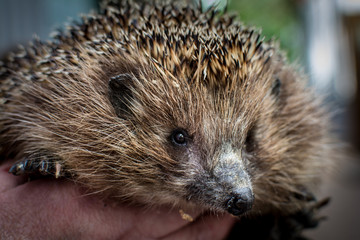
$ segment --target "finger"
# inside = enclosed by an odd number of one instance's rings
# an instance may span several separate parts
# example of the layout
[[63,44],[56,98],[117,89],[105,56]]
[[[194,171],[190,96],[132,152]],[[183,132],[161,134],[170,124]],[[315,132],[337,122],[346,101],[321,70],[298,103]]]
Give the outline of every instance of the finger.
[[[111,206],[103,207],[104,202],[100,202],[98,198],[94,198],[91,203],[95,209],[98,209],[97,213],[97,218],[100,225],[106,223],[110,229],[111,228],[114,233],[118,232],[117,238],[126,239],[157,239],[177,230],[189,224],[189,221],[184,220],[177,209],[170,209],[166,207],[148,208],[117,204],[116,206]],[[195,218],[200,215],[200,211],[189,211],[188,214]],[[122,232],[117,230],[122,229]],[[81,205],[85,207],[85,204]]]
[[[93,198],[87,197],[82,197],[77,186],[68,181],[45,179],[29,182],[7,191],[0,195],[0,230],[0,240],[2,236],[13,236],[13,239],[20,235],[27,239],[116,239],[122,234],[130,228],[130,224],[121,217],[125,214],[122,210],[128,210],[125,208],[118,208],[114,209],[105,207],[99,204],[94,204]],[[117,214],[117,222],[122,222],[120,228],[115,229],[112,222],[115,218]],[[108,215],[110,218],[101,218],[102,215]],[[100,200],[95,203],[101,202]]]
[[189,225],[184,228],[177,231],[163,238],[163,240],[167,240],[196,239],[200,240],[205,239],[211,239],[215,240],[219,239],[225,239],[229,233],[232,227],[235,222],[235,218],[229,215],[223,215],[221,216],[205,216],[199,219],[195,222],[193,224]]
[[[138,232],[145,236],[152,238],[159,238],[167,235],[170,233],[178,230],[185,226],[191,223],[187,220],[183,219],[178,209],[171,209],[163,207],[164,208],[158,208],[154,210],[150,210],[143,212],[147,217],[138,217],[138,219],[141,219],[141,224],[136,225],[138,228]],[[195,220],[202,212],[198,210],[189,210],[186,214],[190,215]]]
[[[0,229],[2,229],[1,234],[5,234],[5,236],[12,236],[15,240],[16,236],[21,236],[25,239],[52,239],[57,236],[53,224],[58,224],[58,218],[63,217],[59,212],[59,208],[53,208],[50,204],[56,193],[49,188],[45,187],[52,185],[49,183],[43,184],[43,181],[34,181],[39,186],[35,189],[33,182],[24,184],[8,190],[0,194]],[[62,225],[59,225],[58,229],[62,229]],[[51,216],[53,212],[56,217]]]
[[13,188],[26,182],[26,177],[22,176],[15,176],[9,173],[9,170],[13,163],[9,162],[7,162],[0,165],[0,193]]

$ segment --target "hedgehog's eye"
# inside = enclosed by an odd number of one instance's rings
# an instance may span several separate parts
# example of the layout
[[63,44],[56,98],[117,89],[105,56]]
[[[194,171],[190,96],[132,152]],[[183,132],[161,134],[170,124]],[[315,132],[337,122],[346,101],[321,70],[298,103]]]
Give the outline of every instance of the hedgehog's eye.
[[171,137],[170,137],[173,144],[179,146],[186,146],[188,142],[188,135],[186,131],[181,129],[177,129],[172,132]]

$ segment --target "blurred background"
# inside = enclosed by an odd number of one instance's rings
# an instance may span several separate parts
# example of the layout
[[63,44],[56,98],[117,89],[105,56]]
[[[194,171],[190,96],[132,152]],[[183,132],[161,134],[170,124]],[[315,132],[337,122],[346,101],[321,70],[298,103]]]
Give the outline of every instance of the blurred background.
[[[227,10],[238,14],[241,21],[248,25],[260,27],[266,39],[276,39],[286,53],[289,61],[293,62],[308,74],[310,80],[310,84],[314,85],[320,94],[326,94],[326,100],[331,109],[335,113],[334,120],[336,124],[338,134],[344,142],[349,143],[348,153],[350,160],[339,163],[334,176],[326,180],[322,192],[322,196],[332,196],[332,202],[322,213],[328,217],[319,228],[306,232],[309,237],[319,240],[334,240],[342,239],[347,240],[360,239],[360,157],[359,153],[360,149],[360,0],[232,0],[228,1],[202,0],[204,9],[217,1],[220,11],[227,5]],[[0,60],[8,52],[16,49],[19,44],[26,45],[35,35],[44,40],[50,39],[49,34],[57,28],[64,28],[66,23],[78,19],[81,14],[97,10],[99,0],[64,0],[60,1],[48,0],[0,0]]]

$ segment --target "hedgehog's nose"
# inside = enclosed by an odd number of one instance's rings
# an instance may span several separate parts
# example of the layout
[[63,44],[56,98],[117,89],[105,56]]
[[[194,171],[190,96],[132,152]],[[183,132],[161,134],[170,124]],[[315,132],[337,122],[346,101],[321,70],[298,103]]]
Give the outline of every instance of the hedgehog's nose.
[[249,188],[244,188],[232,193],[226,204],[227,210],[230,214],[237,216],[238,216],[248,211],[252,208],[253,200],[254,202],[254,197],[251,189]]

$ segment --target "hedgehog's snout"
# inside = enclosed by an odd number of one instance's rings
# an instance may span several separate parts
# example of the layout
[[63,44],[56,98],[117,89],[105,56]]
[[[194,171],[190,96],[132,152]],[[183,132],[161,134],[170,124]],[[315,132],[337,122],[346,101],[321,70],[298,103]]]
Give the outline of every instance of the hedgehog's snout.
[[246,165],[239,152],[233,149],[230,145],[225,145],[222,149],[222,151],[218,159],[217,164],[213,171],[216,181],[219,185],[219,195],[222,195],[221,202],[223,205],[224,210],[228,211],[232,215],[238,216],[250,210],[252,207],[254,200],[254,195],[252,190],[252,186],[250,177],[248,173]]
[[226,202],[226,208],[229,213],[233,215],[238,216],[250,210],[252,207],[254,199],[254,196],[251,189],[247,187],[246,187],[238,190],[239,191],[234,192],[231,194]]

